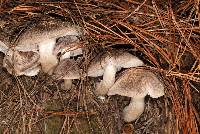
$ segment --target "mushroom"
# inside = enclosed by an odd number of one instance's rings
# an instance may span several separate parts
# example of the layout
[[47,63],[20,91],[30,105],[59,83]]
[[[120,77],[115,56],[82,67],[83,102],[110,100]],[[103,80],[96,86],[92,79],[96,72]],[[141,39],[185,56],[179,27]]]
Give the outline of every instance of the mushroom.
[[40,70],[41,67],[40,66],[38,63],[39,58],[39,54],[35,52],[29,51],[23,52],[25,51],[14,51],[12,47],[10,47],[10,48],[6,45],[9,44],[8,40],[5,39],[7,38],[2,38],[3,42],[1,40],[0,43],[0,52],[2,52],[6,55],[5,56],[3,59],[3,67],[5,67],[10,74],[15,74],[16,76],[23,75],[32,76],[37,75]]
[[[124,51],[121,51],[113,49],[113,50],[109,52],[105,52],[101,53],[93,59],[90,62],[88,67],[87,74],[82,77],[88,76],[93,77],[103,76],[103,80],[99,83],[97,84],[97,88],[94,92],[98,95],[106,95],[108,91],[109,88],[114,84],[115,80],[115,75],[117,71],[121,70],[121,68],[126,68],[139,66],[143,65],[143,62],[141,60],[129,53]],[[72,79],[71,74],[77,75],[73,78],[75,79],[79,79],[80,77],[81,76],[76,74],[80,74],[80,72],[79,63],[76,61],[68,60],[64,60],[62,61],[61,61],[55,69],[55,70],[52,77],[54,77],[57,79]],[[73,66],[71,65],[74,64]]]
[[130,122],[135,120],[136,119],[143,113],[145,104],[144,101],[144,99],[146,95],[150,95],[152,98],[156,98],[160,97],[164,95],[164,84],[159,80],[155,74],[147,70],[136,68],[132,68],[127,70],[117,79],[113,86],[109,89],[108,94],[109,96],[114,95],[119,95],[124,96],[131,97],[131,100],[129,105],[124,108],[123,113],[123,118],[125,122]]
[[107,94],[109,88],[114,84],[116,72],[121,70],[121,68],[127,68],[140,66],[144,65],[143,61],[142,61],[137,57],[125,51],[122,51],[114,49],[112,51],[101,54],[100,54],[94,59],[93,59],[89,65],[88,70],[88,76],[95,77],[102,76],[103,74],[103,80],[99,83],[98,83],[96,87],[95,94],[99,96],[103,96]]
[[53,79],[58,80],[64,79],[64,85],[65,89],[70,89],[72,85],[72,79],[79,79],[81,75],[80,76],[81,70],[79,66],[79,63],[76,61],[72,59],[63,59],[54,70],[52,76]]
[[[54,50],[60,45],[56,44],[57,39],[63,37],[68,36],[73,37],[73,41],[74,41],[78,40],[78,36],[82,35],[82,30],[77,26],[70,25],[70,24],[65,22],[53,19],[52,20],[42,21],[38,23],[28,27],[19,37],[17,41],[15,42],[15,46],[11,47],[8,47],[1,40],[0,45],[0,51],[4,52],[6,55],[10,55],[12,57],[16,51],[23,52],[30,52],[37,53],[40,57],[38,62],[40,63],[43,71],[49,74],[51,74],[54,67],[58,64],[58,60],[57,56],[54,51]],[[14,63],[12,60],[8,60],[12,66]],[[26,74],[28,74],[26,73],[22,72],[17,75]],[[25,55],[27,54],[23,54],[22,59],[27,56]],[[6,54],[8,50],[10,54]],[[36,68],[36,72],[40,72]],[[10,66],[6,65],[4,66],[8,67]],[[12,70],[9,67],[8,70]],[[9,56],[5,57],[8,58]],[[17,64],[19,63],[15,63],[16,65]],[[7,64],[7,62],[4,63]],[[17,72],[19,71],[14,71]]]
[[21,51],[16,51],[8,50],[8,51],[5,56],[3,60],[3,66],[8,69],[6,70],[11,74],[13,74],[17,76],[21,75],[32,76],[37,75],[41,68],[38,61],[40,57],[39,57],[38,53],[37,53],[30,51],[25,52]]
[[21,47],[19,46],[24,46],[29,44],[28,48],[31,44],[32,45],[36,47],[39,47],[40,61],[42,68],[43,71],[47,73],[51,74],[53,69],[58,63],[57,55],[54,55],[54,51],[56,43],[56,40],[61,37],[68,36],[74,36],[75,39],[77,35],[78,36],[82,35],[81,30],[78,26],[73,26],[68,23],[57,20],[53,19],[55,20],[47,21],[43,21],[36,25],[35,25],[24,33],[21,37],[18,43],[21,45],[17,45],[17,49],[18,51]]
[[73,35],[68,35],[70,36],[67,36],[59,38],[54,48],[53,53],[54,55],[58,55],[60,52],[61,54],[60,60],[62,60],[66,58],[69,58],[73,56],[81,55],[83,53],[82,50],[82,46],[80,44],[78,37]]

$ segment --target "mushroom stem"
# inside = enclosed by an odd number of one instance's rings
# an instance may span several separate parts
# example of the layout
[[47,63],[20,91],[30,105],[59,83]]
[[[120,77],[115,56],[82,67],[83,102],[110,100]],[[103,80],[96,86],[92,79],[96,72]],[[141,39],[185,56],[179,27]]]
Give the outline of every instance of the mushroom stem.
[[71,88],[72,86],[72,79],[64,79],[64,86],[65,90],[67,90]]
[[101,95],[99,96],[104,95],[102,96],[106,95],[110,87],[114,84],[115,80],[115,75],[117,71],[117,68],[115,66],[111,65],[107,65],[105,68],[103,76],[103,80],[98,84],[97,83],[97,87],[95,91],[96,95]]
[[56,42],[54,41],[56,40],[47,40],[46,42],[42,42],[39,46],[40,56],[40,61],[42,68],[42,69],[45,73],[52,74],[52,72],[54,68],[58,63],[58,60],[56,56],[54,55],[53,54],[53,49]]
[[139,97],[141,98],[131,98],[130,104],[124,108],[123,113],[123,118],[125,122],[130,122],[135,120],[143,113],[145,105],[144,101],[144,97]]

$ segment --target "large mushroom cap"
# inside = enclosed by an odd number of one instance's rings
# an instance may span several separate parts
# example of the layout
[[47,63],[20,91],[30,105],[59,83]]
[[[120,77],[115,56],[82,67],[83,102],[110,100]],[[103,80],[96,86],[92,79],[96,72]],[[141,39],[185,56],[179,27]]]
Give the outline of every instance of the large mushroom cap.
[[148,94],[152,97],[156,98],[160,96],[164,95],[164,87],[160,80],[157,78],[155,74],[147,70],[135,68],[131,68],[123,73],[115,83],[109,90],[108,95],[114,95],[116,94],[129,97],[136,97],[134,98],[140,97],[144,97]]
[[23,32],[19,38],[16,43],[16,50],[25,51],[38,51],[38,44],[40,44],[41,42],[45,42],[48,40],[52,40],[50,39],[56,40],[57,38],[69,35],[80,36],[82,33],[81,29],[77,26],[74,26],[66,22],[56,19],[49,19],[51,20],[39,21],[39,22],[34,24],[29,27]]
[[80,68],[78,64],[75,60],[71,59],[63,59],[57,66],[54,71],[52,77],[53,78],[58,80],[61,79],[79,79],[80,77]]

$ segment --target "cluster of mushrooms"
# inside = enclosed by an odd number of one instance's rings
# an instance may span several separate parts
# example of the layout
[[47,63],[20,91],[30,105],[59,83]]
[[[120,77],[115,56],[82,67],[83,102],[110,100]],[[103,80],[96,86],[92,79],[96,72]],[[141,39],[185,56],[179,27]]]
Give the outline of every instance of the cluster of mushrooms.
[[[118,50],[113,50],[109,52],[105,52],[98,54],[95,58],[91,60],[88,66],[87,73],[82,75],[81,72],[79,60],[70,59],[70,57],[81,55],[84,48],[76,47],[79,42],[79,37],[83,36],[83,31],[80,27],[61,21],[53,19],[54,20],[42,21],[29,27],[20,36],[13,46],[10,42],[0,41],[0,51],[4,53],[3,65],[9,73],[18,76],[23,75],[30,76],[34,76],[38,74],[40,70],[41,70],[50,75],[57,80],[64,79],[65,88],[71,88],[73,79],[79,79],[82,77],[96,77],[103,76],[103,78],[100,82],[96,84],[96,90],[94,91],[97,96],[116,95],[131,97],[131,103],[123,109],[123,117],[124,121],[129,122],[133,121],[139,117],[144,111],[144,99],[147,94],[154,98],[157,98],[164,95],[164,84],[159,80],[155,74],[150,71],[135,67],[144,65],[143,61],[126,51]],[[120,74],[118,79],[116,81],[116,73],[123,68],[128,68]],[[61,57],[57,57],[60,53]]]

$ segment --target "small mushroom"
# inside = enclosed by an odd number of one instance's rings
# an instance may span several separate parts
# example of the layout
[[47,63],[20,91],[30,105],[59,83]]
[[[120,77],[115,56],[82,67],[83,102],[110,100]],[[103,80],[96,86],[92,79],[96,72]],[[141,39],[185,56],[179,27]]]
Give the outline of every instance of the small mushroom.
[[79,66],[79,63],[76,61],[72,59],[63,59],[58,65],[53,72],[52,77],[53,79],[58,80],[64,79],[64,85],[65,89],[70,89],[72,85],[72,80],[75,79],[79,79],[81,75],[80,76],[81,70]]
[[57,41],[55,46],[53,52],[54,55],[58,55],[60,52],[61,54],[60,60],[62,60],[66,58],[69,58],[73,56],[81,55],[83,53],[82,50],[82,45],[80,45],[80,42],[77,36],[73,35],[69,35],[69,36],[62,37],[57,40],[59,41]]
[[8,50],[8,51],[5,56],[3,60],[3,66],[8,69],[6,70],[11,74],[13,74],[17,76],[22,75],[32,76],[37,75],[41,68],[38,61],[39,61],[39,57],[38,53],[37,53],[30,51],[25,52],[21,51],[16,51]]
[[103,74],[103,80],[99,83],[97,84],[95,92],[97,96],[103,96],[107,94],[109,88],[114,84],[116,72],[121,70],[121,68],[127,68],[140,66],[144,65],[143,61],[142,61],[137,57],[125,51],[121,51],[114,49],[112,51],[101,54],[91,61],[88,68],[88,76],[95,77],[102,76]]
[[164,95],[164,87],[163,83],[159,80],[155,74],[147,70],[135,68],[130,68],[132,69],[127,70],[123,73],[109,90],[108,93],[109,97],[111,95],[119,95],[124,96],[131,97],[131,100],[129,105],[124,108],[123,113],[123,118],[125,122],[130,122],[135,120],[136,119],[143,113],[145,104],[144,101],[144,99],[146,95],[150,95],[153,98],[157,98]]

